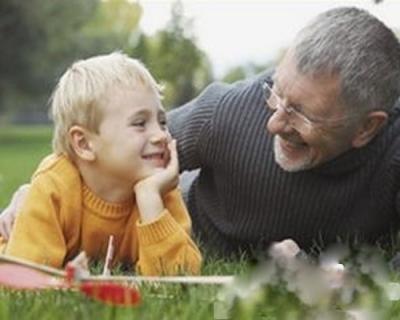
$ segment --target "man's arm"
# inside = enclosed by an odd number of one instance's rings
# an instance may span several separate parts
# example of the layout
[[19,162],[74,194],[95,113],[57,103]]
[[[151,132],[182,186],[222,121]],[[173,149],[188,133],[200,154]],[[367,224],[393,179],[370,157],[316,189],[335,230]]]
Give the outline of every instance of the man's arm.
[[20,186],[14,194],[8,206],[1,212],[0,217],[0,235],[3,239],[8,240],[10,236],[11,231],[13,227],[15,219],[22,206],[24,202],[30,186],[29,184],[25,184]]
[[197,98],[178,108],[173,110],[168,113],[168,126],[173,138],[177,140],[180,171],[192,170],[203,166],[204,154],[208,144],[211,140],[212,132],[212,125],[213,113],[220,103],[221,98],[228,88],[228,86],[220,83],[214,83],[207,87]]
[[60,268],[63,264],[67,249],[58,214],[60,203],[60,198],[58,194],[49,187],[49,181],[43,177],[39,177],[33,181],[27,193],[26,198],[16,219],[15,224],[6,247],[5,254],[29,260],[38,263]]

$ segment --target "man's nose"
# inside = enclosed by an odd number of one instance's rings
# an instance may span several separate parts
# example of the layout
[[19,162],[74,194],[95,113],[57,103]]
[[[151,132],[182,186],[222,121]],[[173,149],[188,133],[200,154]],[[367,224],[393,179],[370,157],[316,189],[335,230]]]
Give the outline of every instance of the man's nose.
[[272,134],[278,134],[291,131],[292,129],[289,123],[289,120],[287,112],[283,109],[280,108],[273,112],[273,113],[270,117],[267,123],[267,130]]

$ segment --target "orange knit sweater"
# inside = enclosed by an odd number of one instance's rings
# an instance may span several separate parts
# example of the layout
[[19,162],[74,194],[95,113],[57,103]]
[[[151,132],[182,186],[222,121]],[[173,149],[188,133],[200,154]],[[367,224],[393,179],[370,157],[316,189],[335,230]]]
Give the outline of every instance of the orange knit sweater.
[[131,201],[121,204],[108,203],[94,195],[82,181],[78,170],[67,157],[52,155],[43,160],[32,179],[31,187],[21,211],[17,217],[10,239],[6,247],[6,254],[26,259],[55,267],[61,267],[83,250],[90,258],[104,260],[109,236],[114,235],[114,262],[135,264],[138,271],[145,275],[152,275],[184,273],[198,273],[201,265],[201,254],[190,236],[191,222],[179,191],[175,190],[163,197],[165,208],[157,220],[147,224],[140,223],[138,210],[133,196]]

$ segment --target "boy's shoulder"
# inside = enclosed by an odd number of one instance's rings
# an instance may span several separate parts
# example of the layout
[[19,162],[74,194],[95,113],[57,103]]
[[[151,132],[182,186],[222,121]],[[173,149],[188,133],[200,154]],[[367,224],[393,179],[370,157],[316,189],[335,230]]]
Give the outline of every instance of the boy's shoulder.
[[32,182],[39,180],[43,181],[49,184],[55,185],[62,189],[67,188],[77,188],[80,183],[80,176],[79,172],[77,168],[73,163],[67,156],[63,155],[50,154],[42,160],[36,170],[32,176]]

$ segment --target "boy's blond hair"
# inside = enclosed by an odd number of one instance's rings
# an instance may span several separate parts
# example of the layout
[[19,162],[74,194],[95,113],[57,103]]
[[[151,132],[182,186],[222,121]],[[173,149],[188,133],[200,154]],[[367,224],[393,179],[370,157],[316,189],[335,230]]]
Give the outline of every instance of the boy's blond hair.
[[53,145],[53,151],[57,154],[65,154],[71,156],[75,155],[69,142],[68,133],[69,129],[75,125],[79,125],[93,132],[98,132],[98,128],[102,118],[101,108],[99,106],[101,101],[105,99],[106,95],[111,87],[133,88],[131,89],[147,87],[160,97],[160,88],[148,70],[138,60],[130,58],[127,55],[117,52],[106,55],[101,55],[78,61],[74,63],[61,77],[53,93],[51,100],[51,116],[54,122]]

